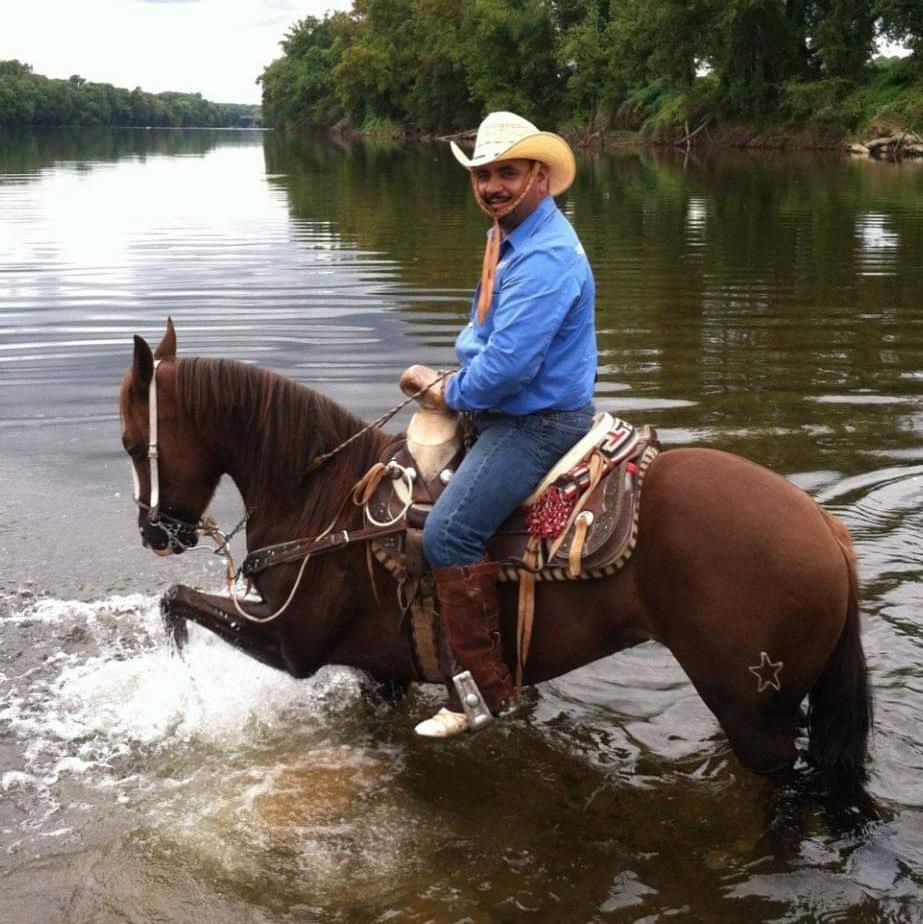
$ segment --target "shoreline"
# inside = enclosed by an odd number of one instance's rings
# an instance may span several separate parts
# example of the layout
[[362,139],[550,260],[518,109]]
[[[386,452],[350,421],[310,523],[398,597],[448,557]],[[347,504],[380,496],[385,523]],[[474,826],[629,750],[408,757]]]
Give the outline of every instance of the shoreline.
[[[886,123],[863,135],[844,131],[805,127],[798,128],[775,125],[758,126],[741,123],[716,123],[708,116],[691,130],[687,124],[682,135],[670,135],[665,132],[645,132],[638,130],[601,130],[590,133],[564,130],[559,132],[578,152],[603,151],[618,149],[674,150],[681,154],[720,150],[755,151],[806,151],[829,152],[873,160],[896,161],[923,159],[923,139],[909,128]],[[385,141],[400,143],[464,141],[473,142],[476,129],[445,135],[439,135],[408,128],[360,130],[341,122],[325,131],[335,140],[344,141],[356,140]],[[298,134],[314,130],[298,130]]]

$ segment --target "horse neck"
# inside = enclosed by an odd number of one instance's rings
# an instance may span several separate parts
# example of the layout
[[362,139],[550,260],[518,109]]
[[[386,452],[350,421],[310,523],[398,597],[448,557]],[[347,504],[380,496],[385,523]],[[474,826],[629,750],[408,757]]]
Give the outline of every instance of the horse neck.
[[351,488],[376,460],[390,438],[375,429],[366,432],[315,471],[310,471],[313,460],[364,429],[364,422],[328,398],[271,373],[232,362],[197,359],[183,362],[181,381],[187,414],[207,449],[215,454],[217,467],[234,481],[250,514],[248,544],[252,533],[257,544],[316,534],[325,529],[348,496]]
[[293,468],[286,474],[268,479],[250,471],[246,463],[246,454],[232,452],[226,463],[226,470],[239,490],[246,510],[250,512],[248,528],[248,545],[254,546],[298,537],[319,535],[335,522],[341,528],[347,528],[356,516],[350,497],[353,487],[374,463],[389,440],[378,431],[365,435],[314,471]]

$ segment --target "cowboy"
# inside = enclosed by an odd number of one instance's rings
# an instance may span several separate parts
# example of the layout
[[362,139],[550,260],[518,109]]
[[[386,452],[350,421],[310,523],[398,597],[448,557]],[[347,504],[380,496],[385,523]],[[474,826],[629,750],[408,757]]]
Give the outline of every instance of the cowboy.
[[[502,653],[499,630],[498,563],[485,560],[487,542],[503,521],[527,498],[551,467],[591,428],[597,356],[594,321],[594,278],[579,238],[552,198],[569,188],[575,176],[575,160],[567,141],[510,112],[493,112],[480,123],[471,159],[452,141],[453,155],[469,172],[476,202],[491,220],[480,279],[473,298],[470,321],[454,344],[461,369],[432,386],[423,398],[425,406],[472,413],[477,439],[427,517],[423,538],[424,554],[433,572],[444,634],[457,662],[469,672],[491,714],[497,715],[514,702],[514,687]],[[457,693],[451,687],[447,706],[414,729],[424,737],[447,738],[463,732],[470,726]],[[432,383],[437,373],[417,364],[404,372],[400,385],[408,394]]]

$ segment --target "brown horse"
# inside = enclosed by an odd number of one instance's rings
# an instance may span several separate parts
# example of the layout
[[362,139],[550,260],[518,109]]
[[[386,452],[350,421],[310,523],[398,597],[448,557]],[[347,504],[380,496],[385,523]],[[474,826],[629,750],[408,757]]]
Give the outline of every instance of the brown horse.
[[[719,451],[687,447],[663,452],[648,470],[641,503],[638,547],[625,567],[609,578],[537,585],[533,641],[524,681],[536,684],[643,641],[656,640],[669,648],[720,723],[742,765],[766,774],[794,762],[803,699],[809,696],[807,759],[822,768],[862,777],[872,706],[860,633],[856,565],[847,530],[796,487],[751,461]],[[310,462],[364,428],[363,422],[325,397],[270,372],[228,360],[176,359],[175,332],[170,324],[156,354],[136,336],[133,366],[125,377],[120,396],[123,443],[134,463],[143,544],[164,555],[195,544],[197,527],[222,474],[232,477],[251,515],[247,527],[248,550],[319,533],[336,517],[351,489],[393,438],[371,429],[314,472]],[[163,599],[167,625],[181,641],[188,618],[263,662],[301,678],[332,662],[362,669],[379,681],[405,686],[416,679],[391,576],[375,562],[376,595],[363,543],[308,560],[287,611],[264,625],[242,618],[229,598],[174,585]],[[259,620],[275,613],[292,592],[301,564],[292,562],[264,570],[254,580],[261,602],[246,602],[245,611]],[[515,638],[516,586],[501,585],[504,637]],[[358,527],[356,509],[347,504],[336,529]],[[148,405],[155,375],[158,400],[153,416]],[[159,450],[149,459],[152,421]]]

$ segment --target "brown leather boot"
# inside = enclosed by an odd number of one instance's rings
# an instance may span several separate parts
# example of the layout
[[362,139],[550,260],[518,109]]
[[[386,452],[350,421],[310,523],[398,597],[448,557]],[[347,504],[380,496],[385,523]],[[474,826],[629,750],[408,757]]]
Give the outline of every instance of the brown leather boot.
[[503,657],[499,623],[499,599],[496,585],[500,565],[495,562],[483,562],[471,566],[433,569],[441,619],[451,648],[462,667],[470,671],[489,709],[495,714],[514,697],[512,678]]

